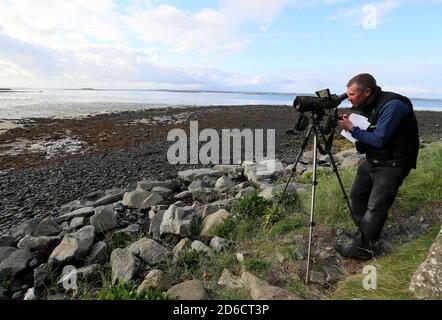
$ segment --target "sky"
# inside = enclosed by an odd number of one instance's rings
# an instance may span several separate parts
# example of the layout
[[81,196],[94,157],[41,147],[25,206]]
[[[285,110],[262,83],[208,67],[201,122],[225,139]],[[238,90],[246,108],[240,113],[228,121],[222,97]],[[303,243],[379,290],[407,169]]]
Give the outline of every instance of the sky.
[[442,0],[395,0],[373,1],[330,0],[71,0],[0,0],[0,87],[13,88],[92,88],[256,91],[265,92],[310,93],[326,87],[337,93],[344,92],[348,80],[354,75],[367,72],[372,74],[384,90],[395,91],[413,97],[442,98]]

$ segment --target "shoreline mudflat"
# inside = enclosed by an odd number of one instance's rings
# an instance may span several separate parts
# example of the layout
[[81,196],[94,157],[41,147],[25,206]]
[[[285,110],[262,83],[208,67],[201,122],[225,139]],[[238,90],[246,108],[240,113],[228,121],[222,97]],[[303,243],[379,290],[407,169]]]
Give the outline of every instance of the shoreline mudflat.
[[[174,142],[167,142],[167,134],[171,129],[179,128],[188,133],[190,121],[198,121],[198,129],[212,128],[219,132],[223,129],[275,129],[276,137],[276,157],[286,163],[294,162],[306,132],[295,132],[294,136],[286,133],[295,124],[298,114],[291,106],[212,106],[210,107],[189,107],[154,109],[97,115],[79,119],[27,119],[18,123],[20,126],[0,133],[0,232],[33,217],[57,216],[61,205],[98,190],[106,190],[115,187],[131,187],[138,181],[145,179],[166,179],[175,175],[177,171],[199,166],[201,165],[170,165],[167,159],[167,150]],[[431,136],[437,138],[442,137],[442,112],[424,111],[416,111],[421,137]],[[335,140],[341,140],[337,133]]]

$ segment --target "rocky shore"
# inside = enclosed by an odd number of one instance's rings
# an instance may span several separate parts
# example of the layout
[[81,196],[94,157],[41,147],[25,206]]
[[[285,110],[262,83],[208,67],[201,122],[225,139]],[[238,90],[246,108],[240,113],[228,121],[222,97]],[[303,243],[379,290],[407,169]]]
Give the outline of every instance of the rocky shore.
[[[219,131],[224,128],[272,129],[276,129],[276,157],[285,163],[292,163],[298,152],[305,132],[295,132],[295,136],[286,134],[287,130],[292,128],[298,114],[288,106],[217,106],[207,107],[170,108],[100,115],[81,119],[28,119],[16,122],[17,127],[0,134],[0,234],[20,223],[35,217],[57,217],[63,204],[92,193],[115,188],[130,188],[143,179],[168,179],[174,177],[178,171],[196,167],[198,165],[170,165],[167,160],[167,150],[172,143],[167,141],[167,133],[174,128],[180,128],[189,131],[189,121],[198,121],[200,131],[206,128],[213,128]],[[436,112],[419,111],[417,114],[421,136],[441,137],[442,113]],[[339,152],[342,141],[338,133],[336,137],[335,150]]]
[[[240,107],[228,107],[165,109],[97,116],[79,120],[30,119],[2,135],[2,172],[0,176],[2,199],[0,209],[0,299],[45,299],[70,298],[78,292],[77,288],[69,287],[77,278],[86,282],[109,270],[112,284],[134,281],[140,293],[155,288],[173,297],[185,299],[208,299],[209,295],[203,283],[196,280],[181,282],[172,281],[162,267],[166,260],[173,265],[183,252],[195,251],[210,256],[221,254],[233,245],[230,240],[213,234],[229,218],[236,202],[258,191],[260,198],[270,201],[285,186],[282,182],[290,173],[290,166],[299,150],[299,143],[305,133],[286,134],[296,116],[289,107],[244,106]],[[268,175],[265,164],[221,165],[195,169],[188,165],[170,165],[166,159],[167,150],[171,143],[166,140],[167,132],[173,128],[181,128],[187,131],[190,120],[198,120],[201,128],[276,129],[276,153],[281,162],[272,163],[277,170]],[[260,279],[244,270],[235,276],[226,268],[217,283],[221,286],[244,288],[252,299],[302,299],[302,296]],[[312,272],[312,282],[322,286],[329,286],[342,277],[339,268],[342,264],[340,258],[330,252],[330,237],[318,230],[317,245],[323,249],[317,253],[329,262],[324,272]],[[440,136],[439,113],[418,112],[421,134],[432,140]],[[340,168],[356,165],[360,158],[353,150],[339,151],[349,146],[340,138],[336,142],[335,157]],[[24,139],[46,146],[38,152],[34,153],[25,148],[12,150],[11,144]],[[400,225],[413,227],[415,238],[427,230],[429,226],[419,225],[408,216]],[[303,153],[299,173],[311,170],[311,151]],[[309,187],[294,180],[287,190],[294,194],[302,193]],[[425,217],[426,224],[436,223],[441,217],[442,212],[436,208]],[[66,151],[61,142],[67,139],[79,141],[78,149]],[[293,240],[305,251],[306,239],[301,238]],[[240,262],[247,258],[247,252],[237,252],[236,257]],[[324,156],[319,161],[321,167],[331,167]],[[393,243],[397,234],[387,228]],[[305,256],[299,256],[301,267],[305,261]],[[58,147],[51,148],[51,142],[55,142]],[[343,238],[342,231],[336,237]]]

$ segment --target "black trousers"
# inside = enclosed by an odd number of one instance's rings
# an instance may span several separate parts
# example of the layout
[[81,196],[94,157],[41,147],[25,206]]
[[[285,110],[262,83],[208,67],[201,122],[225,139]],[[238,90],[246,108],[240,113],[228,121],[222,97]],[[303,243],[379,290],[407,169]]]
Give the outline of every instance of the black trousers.
[[351,198],[352,218],[359,231],[355,239],[356,245],[366,249],[371,249],[372,245],[377,241],[387,218],[388,212],[393,203],[399,188],[411,169],[407,168],[399,168],[374,165],[365,159],[359,166],[357,170],[357,174],[351,190]]

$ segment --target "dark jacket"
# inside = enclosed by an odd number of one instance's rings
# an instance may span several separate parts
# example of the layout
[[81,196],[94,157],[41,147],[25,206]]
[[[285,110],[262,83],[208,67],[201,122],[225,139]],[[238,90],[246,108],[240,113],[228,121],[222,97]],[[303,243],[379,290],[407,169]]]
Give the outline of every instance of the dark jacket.
[[410,111],[404,120],[400,124],[396,131],[391,138],[386,144],[379,148],[358,141],[356,145],[358,151],[362,153],[366,153],[367,160],[373,163],[380,165],[407,168],[416,168],[416,163],[419,147],[418,126],[411,101],[406,97],[395,93],[382,91],[380,87],[377,87],[373,94],[368,100],[365,106],[362,107],[362,114],[368,117],[371,125],[366,131],[371,131],[376,130],[376,126],[381,109],[389,102],[393,100],[399,100],[406,104],[410,109]]

